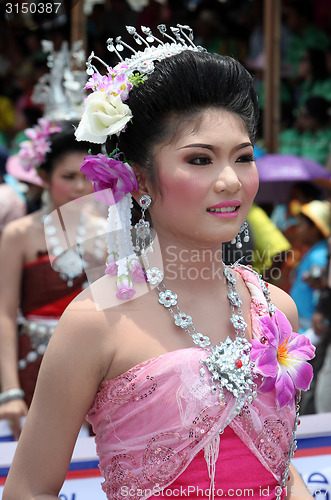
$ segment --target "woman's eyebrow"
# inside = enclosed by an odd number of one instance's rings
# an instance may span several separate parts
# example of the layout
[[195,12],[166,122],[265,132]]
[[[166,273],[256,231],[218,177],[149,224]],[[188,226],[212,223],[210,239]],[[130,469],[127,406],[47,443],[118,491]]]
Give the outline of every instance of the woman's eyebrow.
[[[206,144],[197,143],[193,143],[182,147],[178,149],[193,148],[203,148],[208,149],[212,151],[214,151],[217,147],[212,145]],[[237,150],[242,149],[249,146],[253,148],[253,144],[250,142],[246,142],[241,144],[240,144],[233,149]]]

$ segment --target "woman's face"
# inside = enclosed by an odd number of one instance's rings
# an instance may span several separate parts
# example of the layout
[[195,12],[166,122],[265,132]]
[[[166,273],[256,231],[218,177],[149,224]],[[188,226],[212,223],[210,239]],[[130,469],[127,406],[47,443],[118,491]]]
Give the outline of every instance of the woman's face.
[[195,120],[187,125],[178,137],[169,144],[156,146],[154,153],[162,195],[147,186],[153,201],[150,210],[154,226],[159,236],[163,235],[174,241],[175,240],[200,248],[231,240],[236,236],[249,211],[258,188],[258,175],[253,156],[253,147],[243,121],[235,114],[221,110],[211,109],[205,111]]
[[92,193],[93,189],[91,182],[87,181],[85,175],[80,170],[81,164],[87,154],[83,152],[71,152],[66,154],[54,164],[52,172],[46,186],[49,190],[52,201],[55,207],[58,207],[70,202],[82,196]]
[[311,68],[310,57],[308,53],[306,52],[305,52],[302,57],[299,65],[298,72],[299,76],[303,78],[306,78],[311,76]]

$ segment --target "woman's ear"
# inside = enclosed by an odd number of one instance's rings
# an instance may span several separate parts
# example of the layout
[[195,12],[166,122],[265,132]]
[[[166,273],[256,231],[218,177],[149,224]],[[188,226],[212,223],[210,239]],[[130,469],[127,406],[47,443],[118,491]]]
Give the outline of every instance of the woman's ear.
[[50,185],[49,179],[49,175],[43,169],[39,169],[38,174],[40,178],[41,178],[43,182],[43,186],[45,189],[49,189]]
[[132,193],[133,198],[135,199],[138,204],[140,197],[147,194],[150,195],[153,199],[152,192],[152,187],[147,174],[146,171],[136,164],[131,163],[131,165],[134,169],[138,185],[138,191]]

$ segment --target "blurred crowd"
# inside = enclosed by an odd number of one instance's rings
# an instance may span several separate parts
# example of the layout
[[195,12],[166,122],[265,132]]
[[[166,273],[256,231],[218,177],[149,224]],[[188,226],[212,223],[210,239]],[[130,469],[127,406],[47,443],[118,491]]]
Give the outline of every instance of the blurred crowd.
[[[315,372],[313,385],[304,398],[301,412],[308,413],[331,411],[331,392],[329,382],[331,375],[331,274],[330,270],[331,172],[331,12],[329,0],[282,0],[280,57],[281,57],[279,154],[308,158],[319,164],[330,176],[321,181],[313,176],[289,184],[287,199],[274,197],[266,203],[256,203],[249,214],[248,223],[252,237],[248,247],[244,245],[239,253],[229,246],[223,248],[225,261],[230,262],[242,257],[269,281],[278,285],[292,296],[298,306],[301,333],[306,333],[317,347],[317,355],[313,361]],[[5,12],[5,4],[0,5],[0,58],[0,232],[10,221],[42,211],[47,197],[44,180],[33,170],[27,171],[19,167],[16,155],[22,141],[27,140],[26,129],[35,126],[44,113],[44,107],[33,100],[33,91],[40,78],[49,72],[48,60],[42,45],[43,40],[52,41],[55,51],[60,50],[64,42],[70,41],[71,13],[68,2],[63,2],[61,15],[47,16]],[[107,38],[121,35],[124,41],[130,42],[125,26],[148,26],[154,31],[159,23],[173,26],[178,23],[190,25],[194,29],[195,44],[204,46],[208,51],[230,55],[240,60],[254,77],[261,109],[261,115],[256,145],[256,157],[263,157],[266,153],[263,137],[263,112],[265,104],[264,73],[266,68],[265,45],[263,25],[263,0],[108,0],[100,1],[86,2],[87,55],[93,51],[111,66],[117,62],[106,49]],[[19,293],[18,289],[12,292],[15,304],[19,304],[18,293],[24,301],[24,290]],[[28,407],[21,407],[12,413],[21,417]],[[27,271],[22,265],[22,276]]]
[[[149,26],[153,30],[159,24],[173,25],[177,23],[188,24],[193,28],[196,42],[213,52],[231,55],[241,61],[254,76],[262,111],[264,107],[265,96],[263,76],[265,68],[263,17],[263,0],[106,0],[94,3],[86,2],[87,53],[94,52],[112,65],[111,55],[106,48],[106,39],[122,35],[123,40],[131,41],[124,26]],[[281,107],[281,130],[279,140],[279,152],[309,157],[324,165],[329,162],[330,124],[329,110],[331,89],[331,16],[328,0],[282,0],[281,48],[281,64],[280,101]],[[42,49],[41,40],[52,40],[58,50],[64,40],[70,40],[71,12],[70,8],[62,15],[29,15],[17,13],[7,14],[3,3],[0,7],[4,11],[0,23],[0,144],[14,150],[22,137],[22,131],[35,122],[42,110],[32,102],[31,97],[34,86],[42,74],[48,71],[46,56]],[[258,143],[263,147],[263,112]],[[63,2],[63,9],[70,4]]]

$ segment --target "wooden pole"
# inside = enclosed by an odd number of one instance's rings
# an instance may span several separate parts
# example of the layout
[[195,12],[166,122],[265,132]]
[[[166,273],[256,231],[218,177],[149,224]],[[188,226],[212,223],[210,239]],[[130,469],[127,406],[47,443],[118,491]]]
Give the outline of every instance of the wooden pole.
[[280,127],[280,37],[281,15],[281,0],[264,0],[264,30],[265,52],[266,59],[265,64],[264,78],[265,94],[265,99],[263,121],[263,128],[264,140],[267,153],[276,153],[278,150],[278,138]]
[[71,38],[70,40],[72,48],[74,42],[81,40],[84,42],[82,47],[86,53],[87,47],[86,20],[86,17],[84,13],[84,0],[79,0],[75,2],[75,0],[70,0],[71,5],[73,5],[71,11]]

